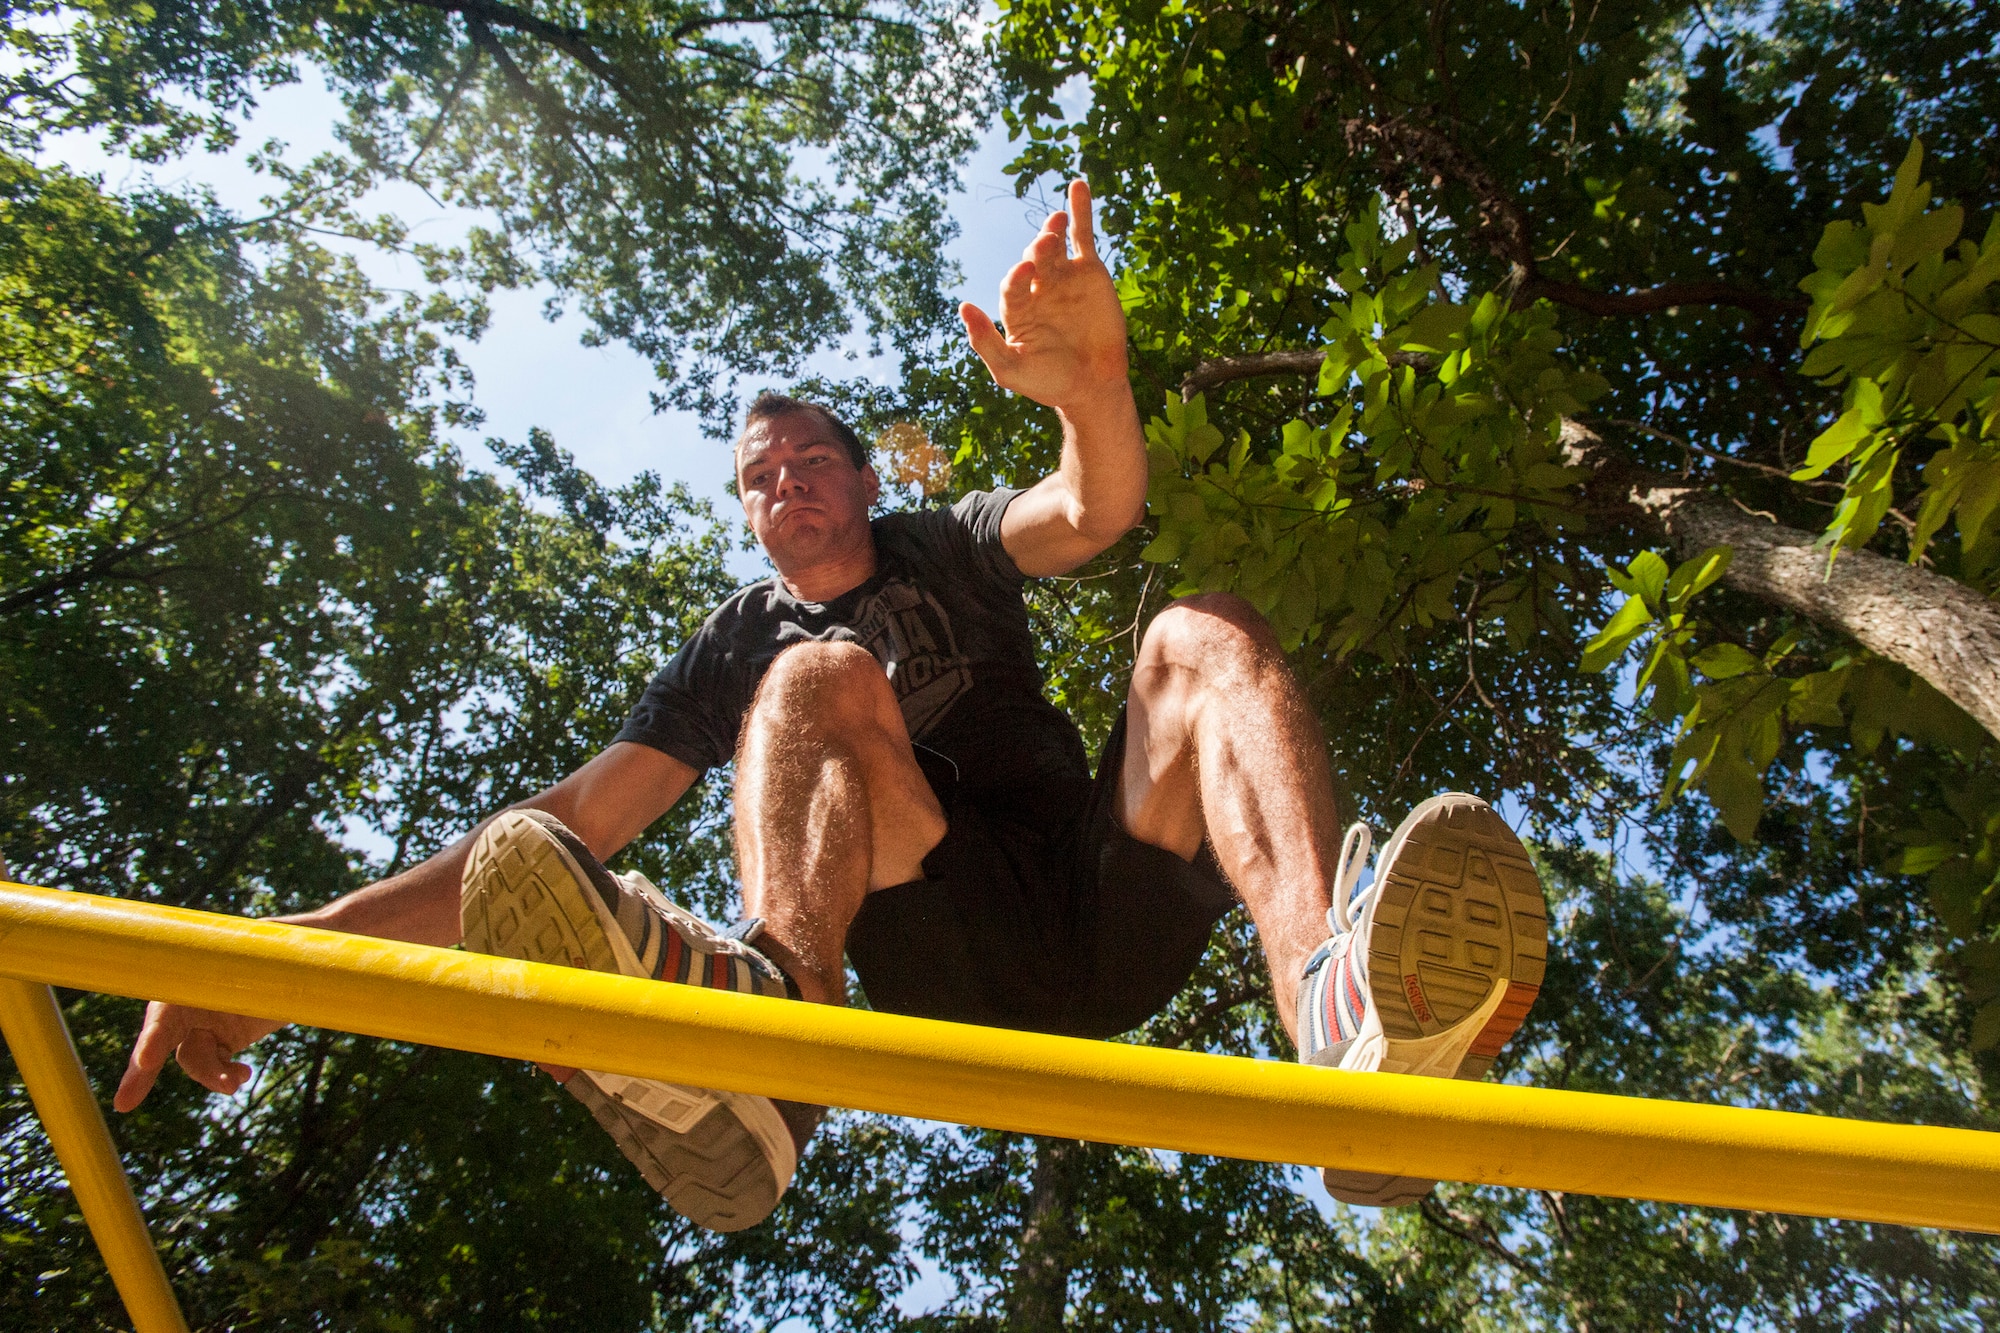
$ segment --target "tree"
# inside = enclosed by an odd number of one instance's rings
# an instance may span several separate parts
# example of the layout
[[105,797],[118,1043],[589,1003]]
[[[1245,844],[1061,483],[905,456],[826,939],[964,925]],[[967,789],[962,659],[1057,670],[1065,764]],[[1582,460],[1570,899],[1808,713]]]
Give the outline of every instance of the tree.
[[[112,198],[91,181],[0,159],[0,459],[8,484],[0,496],[0,694],[7,718],[0,842],[16,875],[35,882],[230,912],[270,913],[316,903],[427,853],[493,808],[548,783],[599,747],[646,676],[723,590],[726,534],[700,504],[646,476],[614,492],[597,486],[545,437],[494,446],[530,490],[468,472],[435,435],[460,379],[421,301],[387,303],[334,257],[303,244],[245,251],[230,220],[170,197]],[[114,1126],[182,1299],[197,1327],[632,1327],[673,1309],[839,1305],[867,1299],[897,1241],[879,1202],[895,1158],[866,1152],[870,1122],[839,1126],[807,1175],[828,1178],[817,1201],[802,1190],[786,1228],[745,1243],[697,1236],[630,1172],[580,1109],[528,1067],[296,1029],[260,1046],[257,1086],[244,1100],[216,1103],[179,1078]],[[119,1327],[119,1305],[10,1068],[0,1111],[8,1167],[0,1194],[0,1323],[19,1328]],[[719,794],[711,791],[667,819],[633,861],[720,915],[728,870]],[[70,995],[65,1007],[97,1087],[112,1087],[139,1014],[133,1001]]]
[[941,210],[984,104],[963,0],[883,4],[841,0],[804,6],[676,3],[511,4],[488,0],[254,0],[249,4],[121,3],[76,7],[59,0],[28,0],[10,7],[0,133],[25,148],[58,131],[101,132],[145,161],[235,141],[239,121],[262,91],[316,72],[348,105],[343,149],[302,167],[262,154],[283,187],[271,215],[401,246],[407,235],[395,218],[362,219],[352,205],[374,183],[401,179],[490,217],[459,247],[415,246],[435,279],[455,274],[486,290],[542,279],[589,317],[595,338],[624,340],[655,364],[665,402],[726,418],[735,377],[752,372],[796,373],[805,355],[840,340],[858,316],[870,336],[920,341],[950,316],[943,245],[954,229]]
[[[1767,512],[1804,534],[1881,491],[1791,475],[1851,406],[1902,514],[1833,570],[1906,558],[1951,448],[1845,402],[1848,382],[1887,379],[1858,342],[1809,374],[1795,350],[1817,297],[1798,281],[1855,271],[1850,236],[1811,261],[1826,226],[1880,205],[1918,133],[1934,190],[1978,222],[1991,211],[1992,16],[1952,5],[1612,8],[1062,5],[1011,8],[999,32],[1028,177],[1077,160],[1100,188],[1117,242],[1157,461],[1154,528],[1034,597],[1054,693],[1097,740],[1110,726],[1144,619],[1178,586],[1237,586],[1274,614],[1322,712],[1349,807],[1380,825],[1441,786],[1512,798],[1540,836],[1558,930],[1545,996],[1496,1075],[1543,1084],[1990,1127],[1993,1056],[1973,1051],[1975,1004],[1910,850],[1944,845],[1976,891],[1989,743],[1918,675],[1739,580],[1752,561],[1670,549],[1672,514]],[[209,1326],[510,1326],[951,1328],[1980,1327],[1994,1320],[1994,1244],[1982,1238],[1450,1186],[1422,1208],[1379,1218],[1311,1208],[1286,1169],[839,1116],[772,1225],[722,1239],[680,1230],[544,1082],[494,1062],[320,1034],[289,1034],[242,1112],[198,1117],[186,1086],[122,1127],[171,1240],[170,1267]],[[109,202],[58,245],[41,214],[11,231],[12,294],[37,311],[106,311],[85,365],[138,356],[148,311],[209,313],[154,317],[169,370],[124,377],[165,429],[100,434],[172,446],[222,387],[236,468],[191,471],[245,511],[203,530],[201,584],[173,541],[128,558],[120,511],[158,526],[194,508],[154,503],[147,463],[14,493],[39,544],[8,567],[5,595],[105,557],[135,578],[87,580],[6,622],[48,650],[10,649],[8,713],[38,719],[9,775],[4,847],[36,877],[235,907],[319,897],[427,847],[601,743],[631,686],[715,588],[714,536],[664,493],[601,489],[541,438],[505,450],[531,497],[465,473],[427,442],[417,388],[354,390],[363,370],[402,387],[452,369],[416,310],[380,311],[319,258],[231,268],[228,227],[174,227],[210,268],[134,267],[108,240],[169,205]],[[930,355],[893,389],[822,384],[874,427],[920,422],[966,487],[1039,476],[1058,445],[1047,416],[997,393],[971,360]],[[10,1326],[110,1320],[109,1294],[16,1096],[5,1111]],[[1246,923],[1230,921],[1188,991],[1134,1040],[1288,1059]],[[1691,708],[1736,680],[1837,708],[1779,717],[1767,764],[1711,762],[1691,791],[1649,811]],[[729,880],[713,799],[633,853],[661,881],[718,912]],[[1971,480],[1924,552],[1930,574],[1984,595]],[[85,997],[69,1007],[101,1080],[120,1058],[132,1007]],[[1657,653],[1649,712],[1626,703],[1642,666],[1608,673],[1618,615]],[[1876,288],[1891,306],[1968,257],[1945,240]],[[895,1305],[920,1258],[949,1280],[943,1307],[906,1319]],[[911,487],[934,491],[940,472],[909,425],[890,436]],[[96,421],[98,386],[60,381],[50,420]],[[52,692],[114,666],[176,688]],[[347,435],[337,405],[376,403],[397,439]],[[1058,123],[1053,92],[1081,73],[1094,98],[1079,124]],[[290,806],[270,793],[297,753],[324,765]],[[364,865],[337,832],[358,818],[392,847]],[[266,356],[297,371],[283,396],[260,388]],[[1641,854],[1622,870],[1591,845],[1615,836]],[[1746,843],[1739,781],[1761,782]],[[1635,498],[1667,488],[1660,528]]]

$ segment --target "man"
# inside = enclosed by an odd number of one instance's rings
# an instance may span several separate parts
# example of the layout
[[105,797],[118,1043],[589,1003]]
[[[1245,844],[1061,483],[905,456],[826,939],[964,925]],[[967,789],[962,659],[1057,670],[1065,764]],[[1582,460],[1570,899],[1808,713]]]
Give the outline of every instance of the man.
[[[1101,553],[1143,518],[1148,457],[1128,380],[1123,312],[1093,242],[1089,193],[1078,181],[1001,285],[1002,329],[973,305],[960,308],[970,341],[999,384],[1056,410],[1065,431],[1060,469],[1027,490],[970,494],[949,510],[868,518],[880,485],[855,434],[821,407],[767,394],[752,407],[735,454],[747,521],[779,573],[730,596],[645,691],[615,742],[577,771],[414,868],[293,919],[305,924],[828,1004],[844,1002],[847,958],[876,1009],[1101,1038],[1130,1030],[1184,986],[1218,918],[1240,899],[1258,926],[1278,1006],[1305,1060],[1348,1068],[1478,1077],[1523,1018],[1540,980],[1547,922],[1539,883],[1520,843],[1483,801],[1453,794],[1420,805],[1380,852],[1370,888],[1356,897],[1369,835],[1357,824],[1342,844],[1323,738],[1270,630],[1249,605],[1228,595],[1186,598],[1161,611],[1144,636],[1123,715],[1092,776],[1076,728],[1045,700],[1021,593],[1024,579],[1066,573]],[[584,1071],[553,1070],[676,1208],[703,1225],[730,1231],[765,1217],[787,1187],[820,1108]],[[601,865],[732,755],[744,924],[716,933],[636,875],[614,876]],[[232,1058],[277,1024],[157,1003],[150,1007],[115,1105],[137,1106],[171,1053],[205,1087],[233,1093],[250,1073]],[[1329,1173],[1329,1189],[1356,1202],[1418,1199],[1433,1182]]]

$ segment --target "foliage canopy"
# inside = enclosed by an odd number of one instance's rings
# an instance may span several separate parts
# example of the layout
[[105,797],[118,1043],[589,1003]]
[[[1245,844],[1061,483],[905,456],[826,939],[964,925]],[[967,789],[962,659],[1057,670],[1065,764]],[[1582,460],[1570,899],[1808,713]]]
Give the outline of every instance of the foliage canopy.
[[326,226],[402,246],[408,235],[395,218],[363,219],[355,205],[372,185],[403,180],[488,218],[460,246],[413,246],[435,281],[454,275],[487,290],[541,280],[588,317],[596,338],[623,340],[655,364],[665,402],[726,417],[736,376],[770,370],[795,374],[805,355],[841,340],[858,317],[872,338],[924,339],[951,314],[943,296],[954,275],[940,253],[955,229],[941,209],[984,105],[964,0],[838,0],[801,7],[729,3],[499,3],[495,0],[263,0],[222,5],[193,0],[77,6],[57,0],[10,4],[0,136],[27,148],[64,129],[103,133],[142,160],[159,161],[198,144],[228,146],[261,92],[308,76],[323,80],[349,108],[339,150],[299,167],[268,145],[260,156],[281,181],[272,219]]

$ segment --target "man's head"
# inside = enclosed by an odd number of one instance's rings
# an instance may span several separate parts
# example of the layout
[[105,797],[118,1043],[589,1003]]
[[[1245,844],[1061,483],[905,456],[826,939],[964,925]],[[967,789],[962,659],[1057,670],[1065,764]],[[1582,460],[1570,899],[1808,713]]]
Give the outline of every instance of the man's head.
[[871,544],[868,513],[879,494],[880,482],[856,433],[823,406],[775,394],[763,394],[751,405],[734,451],[739,492],[751,529],[782,574],[788,574],[863,554]]

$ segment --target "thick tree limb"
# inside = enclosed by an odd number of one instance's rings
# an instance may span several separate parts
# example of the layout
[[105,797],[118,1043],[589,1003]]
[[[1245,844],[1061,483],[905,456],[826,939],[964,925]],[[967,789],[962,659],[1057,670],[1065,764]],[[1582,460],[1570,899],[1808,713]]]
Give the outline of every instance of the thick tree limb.
[[[1845,553],[1829,568],[1814,534],[1750,515],[1718,497],[1708,488],[1637,468],[1608,451],[1599,437],[1578,422],[1567,421],[1562,434],[1569,458],[1597,473],[1587,488],[1599,503],[1664,536],[1684,559],[1712,546],[1731,546],[1735,555],[1722,583],[1734,590],[1798,613],[1909,669],[1955,703],[1996,738],[2000,738],[2000,605],[1953,579],[1865,551]],[[1315,373],[1324,353],[1285,351],[1203,361],[1182,382],[1182,399],[1233,380],[1267,375]]]
[[1286,350],[1234,357],[1217,358],[1202,362],[1184,378],[1180,390],[1184,401],[1221,384],[1239,379],[1276,375],[1306,375],[1316,373],[1325,356],[1324,350]]
[[697,32],[717,26],[768,24],[780,21],[819,18],[837,22],[865,23],[885,27],[913,28],[911,24],[864,13],[851,13],[813,8],[802,8],[743,14],[727,14],[705,15],[687,20],[676,26],[669,35],[670,40],[678,43]]
[[1342,128],[1350,150],[1357,154],[1372,148],[1401,163],[1420,168],[1438,184],[1449,178],[1468,189],[1481,213],[1481,237],[1496,255],[1508,261],[1524,279],[1534,273],[1533,226],[1516,200],[1482,164],[1447,135],[1431,127],[1396,118],[1382,123],[1358,119],[1346,120]]
[[1802,615],[1911,670],[1960,707],[1990,733],[2000,738],[2000,604],[1945,576],[1865,551],[1843,553],[1828,573],[1825,550],[1815,547],[1816,535],[1749,515],[1702,486],[1640,470],[1608,454],[1599,438],[1578,423],[1567,422],[1563,432],[1569,455],[1576,463],[1598,469],[1592,492],[1629,510],[1636,519],[1665,536],[1684,559],[1712,546],[1731,546],[1735,555],[1721,582],[1736,591]]
[[1716,281],[1670,282],[1646,289],[1623,293],[1600,292],[1571,282],[1548,279],[1534,272],[1517,292],[1517,303],[1541,299],[1604,318],[1654,313],[1684,306],[1721,306],[1737,308],[1765,319],[1806,312],[1809,305],[1805,300],[1778,297]]

